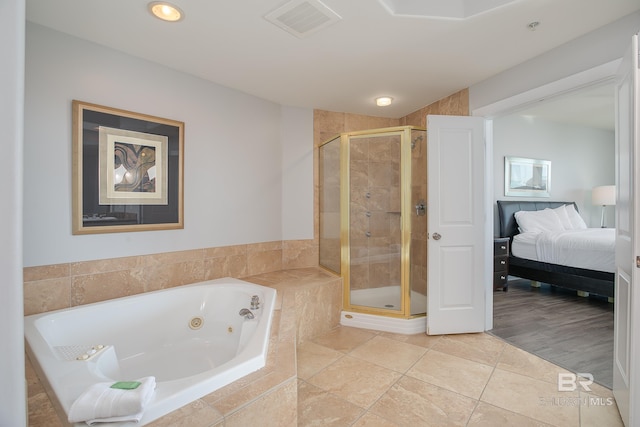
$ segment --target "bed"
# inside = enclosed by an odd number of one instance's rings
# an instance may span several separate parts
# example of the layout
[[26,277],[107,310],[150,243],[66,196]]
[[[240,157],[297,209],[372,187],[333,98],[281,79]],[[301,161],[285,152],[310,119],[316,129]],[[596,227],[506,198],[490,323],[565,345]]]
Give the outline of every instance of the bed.
[[[513,248],[514,238],[520,234],[519,224],[516,220],[516,213],[525,210],[525,214],[517,214],[521,220],[529,212],[560,208],[563,204],[567,208],[573,207],[577,214],[577,207],[574,202],[524,201],[502,201],[497,201],[499,218],[499,231],[500,237],[508,237],[510,241],[509,268],[509,275],[538,282],[542,282],[564,288],[613,298],[614,294],[614,275],[611,265],[599,266],[588,268],[563,265],[515,256]],[[518,246],[518,251],[527,252],[526,246]],[[605,255],[610,259],[614,258],[613,252]],[[605,232],[614,236],[614,231],[610,229]],[[599,256],[591,256],[595,259]]]

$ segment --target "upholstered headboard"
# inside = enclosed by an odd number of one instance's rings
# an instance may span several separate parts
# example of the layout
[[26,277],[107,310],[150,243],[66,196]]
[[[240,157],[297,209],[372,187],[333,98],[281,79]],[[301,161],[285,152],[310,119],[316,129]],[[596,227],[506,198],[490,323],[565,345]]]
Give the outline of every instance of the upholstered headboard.
[[530,201],[508,201],[498,200],[499,228],[500,237],[508,237],[512,238],[514,235],[519,234],[517,223],[514,216],[515,212],[522,211],[533,211],[542,210],[546,208],[555,208],[564,205],[573,204],[577,212],[578,210],[577,205],[573,202]]

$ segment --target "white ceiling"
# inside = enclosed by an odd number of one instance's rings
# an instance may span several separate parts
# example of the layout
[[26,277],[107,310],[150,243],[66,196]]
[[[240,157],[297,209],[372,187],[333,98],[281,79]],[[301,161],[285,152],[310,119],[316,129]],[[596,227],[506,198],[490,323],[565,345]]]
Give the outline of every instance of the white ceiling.
[[[27,20],[143,58],[280,104],[395,118],[402,117],[422,107],[640,9],[639,0],[484,0],[500,7],[463,19],[448,19],[392,15],[389,5],[402,4],[402,0],[321,0],[343,19],[304,38],[296,37],[264,19],[268,13],[285,4],[288,0],[173,0],[185,13],[185,19],[176,23],[163,23],[149,14],[146,0],[26,0]],[[374,98],[382,95],[394,97],[394,103],[388,107],[375,107]],[[428,1],[436,6],[441,0],[403,0],[415,6]],[[527,27],[532,20],[541,22],[534,32]]]

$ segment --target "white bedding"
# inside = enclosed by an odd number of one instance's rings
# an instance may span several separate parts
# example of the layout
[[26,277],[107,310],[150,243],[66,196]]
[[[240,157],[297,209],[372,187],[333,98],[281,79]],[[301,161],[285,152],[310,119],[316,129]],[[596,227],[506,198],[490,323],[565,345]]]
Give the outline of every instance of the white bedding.
[[514,236],[511,249],[514,256],[537,261],[599,271],[614,272],[615,256],[615,229],[607,228],[588,228],[587,229],[556,231],[546,231],[538,233],[531,232],[523,233]]

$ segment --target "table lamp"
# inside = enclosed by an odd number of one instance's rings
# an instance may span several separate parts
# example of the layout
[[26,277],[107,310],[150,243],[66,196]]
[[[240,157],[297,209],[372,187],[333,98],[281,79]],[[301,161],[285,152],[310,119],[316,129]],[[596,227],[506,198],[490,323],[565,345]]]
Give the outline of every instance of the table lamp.
[[605,228],[605,207],[609,205],[616,205],[616,196],[615,185],[607,185],[603,186],[594,187],[592,191],[592,204],[602,206],[601,219],[601,228]]

